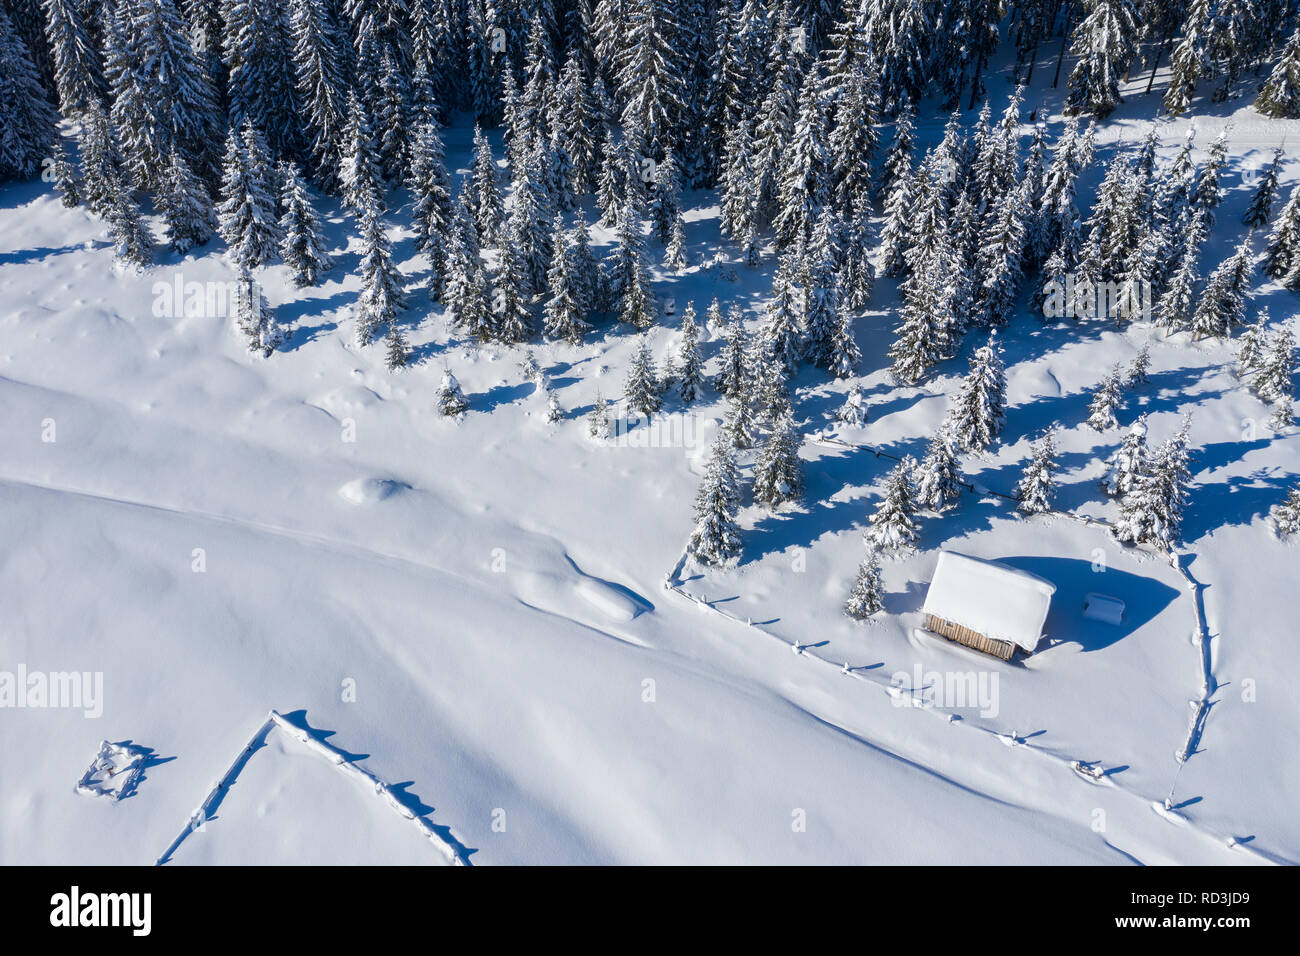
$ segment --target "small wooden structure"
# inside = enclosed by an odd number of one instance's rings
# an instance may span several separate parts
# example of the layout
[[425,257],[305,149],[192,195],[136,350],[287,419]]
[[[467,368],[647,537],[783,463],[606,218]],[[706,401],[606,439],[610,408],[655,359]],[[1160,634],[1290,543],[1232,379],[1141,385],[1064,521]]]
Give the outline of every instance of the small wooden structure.
[[1041,636],[1055,586],[1046,580],[1003,564],[946,551],[941,553],[923,608],[926,629],[947,639],[1008,662],[1018,650],[1032,654]]

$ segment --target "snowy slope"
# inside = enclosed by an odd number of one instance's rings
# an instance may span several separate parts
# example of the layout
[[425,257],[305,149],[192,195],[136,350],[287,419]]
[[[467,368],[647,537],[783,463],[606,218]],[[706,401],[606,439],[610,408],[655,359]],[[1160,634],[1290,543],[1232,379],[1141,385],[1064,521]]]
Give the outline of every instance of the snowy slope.
[[[0,607],[0,669],[103,671],[104,716],[21,708],[0,713],[0,863],[154,863],[271,709],[293,715],[412,796],[429,825],[446,829],[474,863],[858,863],[1244,863],[1300,860],[1298,701],[1287,679],[1300,668],[1290,597],[1300,553],[1269,535],[1262,516],[1300,472],[1295,434],[1269,434],[1266,410],[1230,374],[1230,347],[1161,339],[1153,328],[1047,325],[1022,314],[1004,336],[1012,405],[1001,445],[963,468],[987,489],[1011,491],[1033,436],[1058,422],[1066,508],[1104,519],[1114,514],[1095,484],[1123,433],[1084,429],[1088,392],[1110,366],[1152,341],[1153,382],[1134,393],[1120,420],[1146,410],[1157,441],[1191,411],[1195,479],[1182,559],[1199,592],[1160,556],[1140,560],[1093,524],[1017,517],[1005,499],[967,494],[955,513],[923,519],[921,552],[886,564],[887,616],[875,626],[855,626],[840,611],[862,551],[861,532],[889,463],[864,449],[807,441],[807,504],[775,514],[745,508],[743,560],[733,571],[683,572],[680,592],[663,588],[690,530],[690,505],[720,405],[696,408],[690,448],[592,444],[582,418],[599,389],[617,399],[634,339],[610,325],[579,346],[534,347],[569,415],[547,425],[543,398],[518,373],[519,351],[458,341],[421,292],[406,315],[419,364],[390,374],[377,347],[358,353],[349,327],[358,252],[345,216],[329,206],[339,265],[319,289],[294,290],[283,267],[265,269],[264,290],[292,337],[270,360],[250,358],[227,318],[155,315],[156,283],[231,280],[218,244],[136,274],[114,267],[102,224],[35,183],[0,190]],[[181,844],[174,862],[446,862],[405,820],[277,730],[248,762],[217,814]],[[912,636],[939,547],[1006,562],[1057,584],[1045,647],[1026,663],[1004,667]],[[893,335],[893,283],[883,279],[857,331],[872,422],[839,438],[917,455],[944,414],[975,340],[918,389],[895,386],[883,355]],[[660,304],[738,300],[755,316],[770,285],[771,257],[732,281],[697,265],[718,242],[716,196],[687,194],[691,271],[655,277]],[[77,795],[73,785],[102,738],[153,749],[138,792],[117,804]],[[1227,125],[1235,163],[1261,159],[1299,127],[1226,107],[1196,119],[1202,148]],[[928,674],[997,675],[996,713],[924,702]],[[803,369],[795,406],[808,434],[827,428],[849,384]],[[1218,262],[1235,243],[1249,188],[1236,172],[1206,258]],[[437,416],[432,396],[446,364],[464,385],[472,410],[460,424]],[[1126,623],[1117,628],[1081,618],[1083,595],[1095,590],[1127,601]],[[1137,98],[1100,131],[1100,153],[1145,133]],[[1217,690],[1183,764],[1207,659]],[[1296,312],[1294,295],[1264,284],[1256,290],[1278,319]],[[410,234],[395,228],[398,261],[417,277]],[[448,131],[449,156],[465,164],[470,129]],[[1099,783],[1071,771],[1071,761],[1097,761],[1107,772]],[[660,360],[676,337],[667,318],[651,339]],[[1207,658],[1192,640],[1201,608],[1212,636]],[[1176,122],[1161,134],[1166,159],[1187,128]],[[942,116],[921,123],[921,144],[937,140]],[[1284,169],[1284,193],[1300,181],[1294,160]]]

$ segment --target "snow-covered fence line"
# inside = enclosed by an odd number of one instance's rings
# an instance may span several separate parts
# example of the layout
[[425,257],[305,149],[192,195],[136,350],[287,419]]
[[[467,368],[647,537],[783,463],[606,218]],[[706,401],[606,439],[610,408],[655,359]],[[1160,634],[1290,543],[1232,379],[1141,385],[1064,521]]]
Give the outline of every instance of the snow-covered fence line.
[[[1177,755],[1180,773],[1181,767],[1197,748],[1207,720],[1213,694],[1217,691],[1217,682],[1214,676],[1210,632],[1205,614],[1202,593],[1203,585],[1194,578],[1186,568],[1175,550],[1171,548],[1169,552],[1170,564],[1184,580],[1192,596],[1196,622],[1195,643],[1200,652],[1203,682],[1199,699],[1191,702],[1194,709],[1189,725],[1187,738],[1182,749]],[[1176,774],[1165,804],[1171,802],[1178,775]]]
[[272,709],[269,719],[292,737],[339,768],[342,772],[359,777],[398,814],[407,820],[454,865],[461,866],[468,865],[465,847],[445,837],[424,817],[416,812],[403,797],[401,793],[380,777],[349,759],[345,753],[327,742],[313,736],[305,729],[293,723]]
[[187,822],[185,827],[156,861],[156,865],[162,865],[169,861],[187,837],[209,820],[250,758],[265,742],[267,736],[273,728],[278,728],[310,750],[337,767],[346,775],[358,778],[400,815],[411,822],[421,835],[426,839],[454,865],[463,866],[469,863],[464,847],[440,833],[431,823],[412,808],[398,791],[380,777],[349,759],[346,753],[320,739],[274,710],[270,710],[266,718],[253,734],[219,779],[213,784]]

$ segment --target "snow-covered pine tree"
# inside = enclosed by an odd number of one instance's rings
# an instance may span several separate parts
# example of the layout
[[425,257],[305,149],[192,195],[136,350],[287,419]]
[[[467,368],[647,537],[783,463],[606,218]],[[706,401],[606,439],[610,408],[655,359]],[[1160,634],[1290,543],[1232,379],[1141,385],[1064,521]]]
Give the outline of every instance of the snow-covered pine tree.
[[1179,539],[1183,510],[1187,500],[1187,487],[1190,481],[1188,442],[1190,422],[1186,419],[1180,431],[1163,443],[1152,456],[1147,472],[1137,476],[1130,491],[1121,499],[1120,515],[1112,529],[1112,535],[1120,542],[1149,545],[1165,550],[1171,549]]
[[915,137],[914,126],[915,110],[906,103],[895,118],[894,137],[881,163],[881,174],[878,186],[878,196],[890,197],[895,191],[900,183],[910,182],[913,175],[913,156],[915,149]]
[[879,504],[869,520],[870,527],[863,533],[868,547],[894,553],[912,550],[918,538],[917,524],[915,519],[916,503],[913,475],[916,467],[916,460],[907,456],[890,472],[885,481],[883,494]]
[[1146,441],[1148,430],[1145,416],[1142,416],[1130,427],[1118,449],[1108,462],[1107,473],[1100,484],[1102,488],[1110,497],[1122,498],[1132,490],[1139,477],[1147,473],[1149,469],[1149,453]]
[[553,424],[562,420],[565,416],[566,412],[559,400],[558,393],[554,388],[548,388],[546,393],[547,399],[547,422]]
[[546,335],[577,345],[591,328],[586,320],[582,291],[573,273],[572,252],[562,213],[555,217],[552,245],[553,252],[551,267],[548,273],[548,297],[544,310]]
[[1057,482],[1055,474],[1059,466],[1056,460],[1056,450],[1053,432],[1050,427],[1032,447],[1031,456],[1015,489],[1015,494],[1019,499],[1018,510],[1026,515],[1040,514],[1051,510],[1055,495]]
[[815,69],[806,74],[799,97],[799,108],[790,142],[784,154],[777,189],[777,212],[772,223],[779,247],[788,246],[800,236],[810,237],[813,225],[821,215],[829,199],[829,157],[826,110]]
[[1261,369],[1267,353],[1269,312],[1268,307],[1259,307],[1254,321],[1245,327],[1239,339],[1237,354],[1237,376],[1243,380],[1248,380]]
[[1290,425],[1294,399],[1293,383],[1296,367],[1294,355],[1295,343],[1290,328],[1284,325],[1270,339],[1266,355],[1261,364],[1253,385],[1254,390],[1261,400],[1275,406],[1275,416],[1269,426],[1279,430]]
[[947,424],[940,427],[930,441],[917,470],[915,483],[917,503],[938,512],[944,512],[954,506],[961,493],[960,471],[956,455],[956,444]]
[[371,207],[363,210],[360,220],[360,237],[363,251],[359,266],[361,285],[355,308],[357,323],[355,339],[359,348],[369,345],[380,332],[393,324],[397,312],[406,306],[402,276],[392,261],[392,247],[382,218],[377,208]]
[[354,91],[348,94],[348,118],[344,133],[338,176],[345,205],[358,219],[366,209],[373,209],[382,214],[385,209],[383,175],[377,160],[378,152],[372,121],[363,102]]
[[468,402],[457,379],[449,370],[445,370],[439,387],[436,403],[439,412],[446,417],[458,417],[464,414],[468,409]]
[[694,510],[695,526],[687,545],[687,554],[701,565],[723,565],[739,556],[741,549],[739,530],[736,520],[740,503],[739,475],[731,446],[725,434],[719,434],[712,446],[709,460],[696,497]]
[[1269,511],[1270,523],[1275,534],[1280,538],[1286,538],[1296,535],[1300,530],[1300,483],[1291,488],[1284,500],[1274,505]]
[[662,391],[647,337],[643,333],[639,338],[637,348],[630,365],[624,389],[624,401],[629,409],[648,420],[662,408]]
[[109,238],[113,245],[115,258],[125,264],[143,267],[151,261],[153,242],[148,228],[141,217],[140,210],[129,187],[123,185],[116,195],[110,199],[105,215],[108,225]]
[[398,323],[394,322],[390,325],[384,338],[385,352],[385,363],[388,370],[393,371],[407,366],[411,358],[411,351],[404,331]]
[[1150,367],[1150,344],[1145,342],[1126,370],[1124,380],[1124,387],[1129,388],[1150,383],[1149,373]]
[[703,360],[699,346],[699,330],[695,318],[695,309],[693,303],[687,303],[682,316],[678,376],[679,397],[684,404],[691,404],[701,398],[704,382]]
[[1247,236],[1235,253],[1216,268],[1210,276],[1192,317],[1192,329],[1197,338],[1230,336],[1235,327],[1244,322],[1251,278],[1254,268],[1249,236]]
[[319,284],[321,276],[334,266],[327,250],[325,238],[321,229],[319,218],[313,206],[304,181],[295,164],[287,163],[283,165],[281,204],[284,211],[280,221],[281,238],[280,251],[283,261],[293,272],[294,283],[300,288]]
[[13,179],[24,180],[35,176],[50,153],[56,139],[58,115],[47,99],[40,75],[32,60],[27,47],[8,15],[0,9],[0,183]]
[[951,412],[950,420],[952,432],[963,451],[974,452],[985,450],[999,434],[1005,421],[1006,393],[1006,381],[1004,368],[998,353],[996,332],[992,332],[986,345],[976,350],[970,360],[968,373],[964,380]]
[[1204,211],[1207,231],[1212,228],[1215,220],[1215,210],[1223,201],[1224,193],[1221,183],[1221,173],[1227,162],[1227,151],[1226,130],[1213,141],[1209,150],[1207,160],[1200,168],[1192,194],[1192,204],[1193,212]]
[[101,101],[106,91],[100,55],[87,24],[82,5],[74,0],[42,0],[45,11],[45,33],[53,63],[53,69],[60,107],[66,116],[73,117],[93,102]]
[[587,417],[588,436],[597,441],[603,441],[609,439],[612,435],[612,425],[609,404],[598,388],[592,408]]
[[513,345],[525,341],[533,335],[533,320],[529,304],[532,286],[521,252],[522,244],[516,234],[518,227],[517,220],[512,220],[502,235],[497,259],[491,281],[491,337]]
[[1074,113],[1089,112],[1101,119],[1108,116],[1120,101],[1119,84],[1136,56],[1140,30],[1132,0],[1084,0],[1085,14],[1075,29],[1071,51],[1078,59],[1068,83],[1067,111]]
[[1206,35],[1210,26],[1213,0],[1191,0],[1181,33],[1181,38],[1174,50],[1171,60],[1171,79],[1164,98],[1165,109],[1174,117],[1181,116],[1187,109],[1198,81],[1210,68],[1206,52]]
[[856,579],[845,605],[845,612],[850,618],[860,622],[868,621],[872,616],[883,610],[883,584],[878,554],[875,549],[869,549],[867,557],[860,563]]
[[504,221],[504,202],[498,181],[497,166],[489,143],[480,125],[476,124],[474,134],[473,162],[471,176],[472,189],[469,194],[480,241],[484,245],[495,244]]
[[162,176],[156,203],[163,218],[165,231],[171,248],[181,254],[210,241],[216,234],[216,219],[213,204],[206,186],[191,170],[188,163],[174,146],[170,154],[168,166]]
[[1199,278],[1197,267],[1200,251],[1199,244],[1189,242],[1157,305],[1156,322],[1169,335],[1190,328],[1191,318],[1196,299],[1195,294]]
[[1088,426],[1099,432],[1115,427],[1118,423],[1115,413],[1121,403],[1124,384],[1124,376],[1121,364],[1117,363],[1095,390],[1089,403],[1089,416],[1085,422]]
[[770,507],[776,507],[790,501],[795,501],[803,495],[803,467],[800,461],[800,433],[794,425],[794,420],[787,414],[776,420],[771,434],[758,452],[758,458],[754,464],[754,500]]
[[416,236],[416,248],[428,256],[431,265],[430,294],[437,301],[443,297],[447,280],[449,232],[453,215],[450,178],[445,161],[443,141],[435,120],[429,119],[416,132],[411,143],[411,158],[408,171],[407,184],[413,194],[412,218]]
[[79,204],[83,195],[73,166],[68,157],[60,136],[56,137],[52,154],[50,168],[54,176],[55,187],[60,196],[60,202],[64,207],[71,208]]
[[749,345],[739,306],[733,302],[729,310],[721,358],[721,369],[713,383],[714,387],[719,393],[728,398],[747,395],[751,378],[751,370],[748,363]]
[[112,136],[110,120],[104,107],[96,101],[86,108],[81,117],[81,128],[78,134],[79,162],[82,175],[82,194],[89,210],[101,216],[106,214],[111,200],[125,185],[119,166],[116,147]]
[[995,211],[982,231],[976,265],[976,274],[980,277],[973,312],[981,324],[997,327],[1007,325],[1022,277],[1022,254],[1025,240],[1024,211],[1023,199],[1020,190],[1013,190],[998,201]]
[[836,311],[836,320],[832,337],[828,345],[824,364],[828,371],[837,378],[845,379],[854,376],[861,361],[862,353],[856,342],[853,331],[853,313],[841,299]]
[[344,71],[347,63],[346,39],[340,36],[332,5],[311,0],[289,0],[288,26],[293,39],[293,57],[294,79],[310,149],[315,181],[328,188],[336,184],[349,120],[348,86]]
[[625,200],[618,216],[614,248],[606,261],[609,294],[612,302],[621,319],[637,329],[645,330],[654,322],[650,307],[649,277],[640,218],[635,201],[630,198]]
[[1300,186],[1296,186],[1276,222],[1267,244],[1263,269],[1270,278],[1279,279],[1289,288],[1300,289]]
[[747,395],[734,395],[727,396],[727,408],[723,429],[734,449],[743,450],[753,447],[754,441],[755,424],[753,410]]
[[677,159],[673,150],[668,149],[663,160],[655,165],[650,189],[649,214],[652,233],[660,244],[667,244],[671,238],[674,226],[682,217],[680,198],[681,182]]
[[836,411],[834,419],[850,427],[864,427],[868,421],[868,408],[860,384],[854,384],[850,389],[842,406]]
[[1254,105],[1257,111],[1267,116],[1292,119],[1300,118],[1300,27],[1297,28],[1285,45],[1281,55],[1272,72],[1261,88]]
[[276,350],[283,340],[283,333],[272,309],[268,306],[259,286],[248,269],[241,269],[237,282],[236,307],[236,327],[246,338],[249,351],[268,357]]
[[228,248],[228,255],[237,266],[250,269],[266,264],[276,255],[281,237],[276,211],[276,196],[267,188],[272,178],[271,170],[262,165],[264,158],[248,152],[247,142],[232,132],[229,137],[222,175],[221,200],[217,207],[218,229]]
[[1245,225],[1252,229],[1259,229],[1267,225],[1271,218],[1273,206],[1278,194],[1280,166],[1283,150],[1278,147],[1269,166],[1264,170],[1249,207],[1242,220]]

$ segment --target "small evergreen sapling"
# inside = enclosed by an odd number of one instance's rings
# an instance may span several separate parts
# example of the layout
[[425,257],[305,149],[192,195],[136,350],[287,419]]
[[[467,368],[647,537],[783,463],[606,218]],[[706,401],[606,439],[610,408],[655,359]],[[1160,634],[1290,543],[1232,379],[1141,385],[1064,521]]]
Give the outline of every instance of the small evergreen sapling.
[[629,409],[648,420],[662,408],[661,390],[654,362],[646,335],[641,335],[630,367],[624,390],[624,399]]
[[1269,514],[1271,526],[1275,534],[1280,538],[1288,538],[1300,532],[1300,484],[1291,488],[1286,498],[1272,507]]
[[851,427],[864,427],[868,422],[868,408],[860,385],[854,384],[848,392],[844,403],[835,413],[835,420]]
[[1093,394],[1089,407],[1089,416],[1085,423],[1099,433],[1118,425],[1115,413],[1121,403],[1124,378],[1121,364],[1117,364],[1101,383]]
[[1146,441],[1147,429],[1145,417],[1141,417],[1132,425],[1123,440],[1120,447],[1109,461],[1107,474],[1101,482],[1102,489],[1112,497],[1121,498],[1131,491],[1139,477],[1147,473],[1149,462],[1149,454]]
[[1005,422],[1006,388],[1005,371],[998,353],[995,333],[991,333],[987,344],[975,351],[970,360],[970,368],[959,393],[950,418],[952,433],[965,451],[981,451],[987,448],[1000,432]]
[[704,382],[703,361],[698,342],[699,330],[695,320],[695,311],[693,303],[688,303],[683,311],[681,330],[682,337],[679,354],[678,381],[679,395],[683,403],[688,405],[693,403],[701,397]]
[[592,408],[587,417],[587,427],[589,437],[597,441],[608,440],[612,435],[612,425],[609,404],[598,388]]
[[283,237],[280,246],[281,258],[293,272],[293,281],[299,288],[318,285],[322,274],[330,270],[334,264],[328,254],[318,217],[311,203],[306,186],[295,165],[285,164],[281,202],[284,212],[279,223]]
[[393,323],[389,327],[384,339],[385,349],[385,363],[388,370],[393,371],[407,366],[410,362],[411,352],[404,332],[397,323]]
[[449,417],[459,417],[467,411],[469,406],[459,383],[454,375],[449,370],[445,370],[439,388],[437,399],[437,408],[442,415]]
[[960,474],[953,437],[946,426],[942,426],[929,443],[926,452],[917,469],[916,482],[916,498],[919,504],[940,513],[952,508],[960,496],[962,489]]

